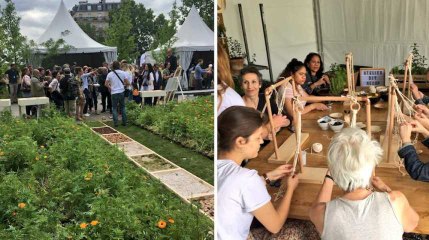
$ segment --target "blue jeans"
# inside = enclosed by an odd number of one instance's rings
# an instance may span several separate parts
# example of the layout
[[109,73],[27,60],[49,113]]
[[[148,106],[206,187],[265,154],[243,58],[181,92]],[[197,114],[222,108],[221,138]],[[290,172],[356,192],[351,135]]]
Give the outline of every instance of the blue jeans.
[[117,126],[118,124],[118,114],[117,110],[118,102],[122,113],[122,125],[124,125],[125,126],[127,121],[125,107],[124,97],[124,93],[123,92],[121,93],[113,94],[111,95],[112,103],[112,108],[114,125]]

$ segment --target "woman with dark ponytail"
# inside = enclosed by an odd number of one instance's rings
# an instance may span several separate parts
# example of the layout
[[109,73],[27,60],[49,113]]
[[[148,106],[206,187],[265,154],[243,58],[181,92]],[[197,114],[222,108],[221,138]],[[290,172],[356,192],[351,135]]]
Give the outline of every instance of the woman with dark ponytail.
[[[267,123],[266,117],[261,117],[260,112],[252,108],[241,106],[232,106],[223,111],[218,118],[218,149],[217,172],[217,213],[216,217],[217,233],[217,239],[221,240],[228,239],[234,239],[243,240],[248,237],[252,220],[255,216],[269,232],[275,233],[279,232],[282,228],[287,218],[293,193],[298,184],[298,176],[290,176],[293,167],[289,164],[283,165],[260,176],[257,171],[239,167],[244,159],[249,159],[257,157],[262,141],[263,125]],[[277,209],[276,210],[270,200],[271,198],[264,184],[284,177],[288,175],[287,184],[287,190]]]
[[[304,63],[294,58],[288,64],[279,77],[279,81],[292,75],[293,80],[295,84],[295,91],[298,96],[302,97],[306,97],[310,96],[302,87],[306,80],[306,69]],[[285,93],[285,106],[288,118],[293,120],[293,99],[294,97],[293,92],[292,85],[293,84],[289,83],[285,86],[280,86],[280,97]],[[329,108],[325,104],[321,103],[316,103],[306,104],[306,101],[301,101],[303,106],[302,114],[304,114],[314,110],[326,110]]]

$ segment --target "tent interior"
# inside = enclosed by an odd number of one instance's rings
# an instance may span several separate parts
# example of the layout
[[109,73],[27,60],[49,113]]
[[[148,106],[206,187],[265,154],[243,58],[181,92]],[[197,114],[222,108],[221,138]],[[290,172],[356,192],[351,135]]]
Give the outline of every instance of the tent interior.
[[[243,31],[241,21],[244,23],[249,52],[248,55],[256,54],[256,64],[268,66],[267,50],[264,38],[263,22],[261,16],[261,11],[265,22],[272,73],[274,80],[293,57],[303,61],[309,52],[319,52],[322,56],[325,70],[329,70],[330,65],[334,63],[344,64],[345,54],[349,52],[353,53],[355,65],[385,68],[387,74],[395,66],[401,65],[411,50],[410,46],[417,43],[421,55],[429,56],[429,46],[426,41],[429,37],[429,26],[427,22],[429,15],[429,1],[423,0],[410,1],[404,0],[391,1],[387,0],[371,0],[365,1],[343,0],[263,0],[257,1],[227,0],[222,10],[222,14],[227,36],[238,40],[244,46]],[[262,71],[264,79],[270,79],[269,69]],[[240,17],[239,4],[242,8],[242,17]]]
[[43,58],[42,63],[42,67],[49,68],[56,64],[57,65],[61,66],[66,63],[70,65],[74,62],[78,63],[81,66],[94,66],[92,67],[102,66],[102,64],[105,60],[103,53],[80,53],[78,54],[62,54],[49,58]]

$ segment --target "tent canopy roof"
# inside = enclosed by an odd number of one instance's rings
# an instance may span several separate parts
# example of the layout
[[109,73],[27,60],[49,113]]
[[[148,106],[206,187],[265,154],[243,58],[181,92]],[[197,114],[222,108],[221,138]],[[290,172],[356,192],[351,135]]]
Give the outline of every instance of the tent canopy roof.
[[192,6],[190,11],[184,22],[174,37],[178,40],[173,44],[173,48],[176,48],[177,51],[214,51],[214,35],[213,31],[209,28],[201,18],[195,6]]
[[107,52],[116,52],[117,48],[103,45],[97,42],[88,36],[79,26],[74,20],[66,8],[63,0],[61,0],[61,3],[57,12],[54,18],[46,30],[36,42],[38,45],[38,50],[41,52],[47,51],[45,47],[41,46],[41,44],[51,39],[55,41],[59,39],[63,39],[68,46],[69,44],[72,48],[67,53],[84,53]]

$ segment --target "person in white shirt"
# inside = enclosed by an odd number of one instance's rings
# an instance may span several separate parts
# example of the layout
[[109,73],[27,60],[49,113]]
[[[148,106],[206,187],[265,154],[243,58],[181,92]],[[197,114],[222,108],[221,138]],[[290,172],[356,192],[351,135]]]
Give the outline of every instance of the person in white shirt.
[[[239,167],[244,159],[256,158],[262,142],[263,126],[267,121],[266,117],[261,117],[260,112],[252,108],[241,106],[233,106],[228,108],[219,115],[218,120],[218,144],[217,177],[217,204],[216,215],[217,239],[222,240],[229,239],[234,240],[247,239],[249,234],[250,226],[254,216],[263,224],[268,231],[275,233],[280,231],[287,218],[293,193],[298,184],[298,176],[290,176],[292,169],[292,164],[282,165],[275,169],[260,176],[257,171]],[[287,176],[287,190],[277,210],[270,201],[271,198],[264,184]]]
[[49,85],[49,90],[51,94],[52,100],[53,100],[55,104],[57,109],[59,110],[62,108],[63,104],[63,99],[61,94],[60,93],[60,85],[58,80],[60,77],[60,76],[59,72],[53,70],[52,75],[53,78]]
[[218,41],[218,49],[217,53],[218,57],[218,66],[217,73],[218,83],[217,92],[218,102],[217,111],[218,117],[226,108],[233,106],[245,106],[244,102],[240,95],[234,90],[234,83],[231,75],[230,68],[229,59],[225,51],[220,43]]
[[114,126],[117,127],[118,125],[118,113],[117,109],[118,105],[122,113],[122,126],[126,126],[127,119],[126,115],[125,106],[124,92],[126,87],[130,84],[130,80],[127,79],[127,75],[124,71],[120,70],[120,64],[118,61],[114,61],[112,65],[112,71],[107,75],[105,85],[111,93],[112,103],[112,110],[113,114]]

